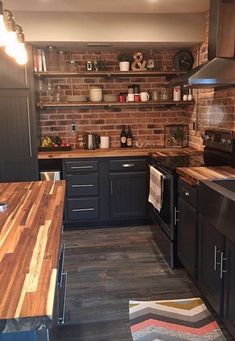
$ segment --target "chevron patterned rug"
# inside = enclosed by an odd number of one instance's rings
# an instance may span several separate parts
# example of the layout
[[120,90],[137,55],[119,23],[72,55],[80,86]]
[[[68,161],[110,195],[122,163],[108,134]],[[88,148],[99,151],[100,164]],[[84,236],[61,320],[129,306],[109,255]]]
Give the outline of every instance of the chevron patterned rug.
[[162,340],[167,341],[177,341],[181,340],[200,341],[210,341],[214,340],[219,341],[225,341],[226,339],[223,335],[217,323],[203,302],[200,298],[192,298],[188,299],[172,300],[150,301],[129,301],[129,314],[132,337],[134,341],[158,341]]

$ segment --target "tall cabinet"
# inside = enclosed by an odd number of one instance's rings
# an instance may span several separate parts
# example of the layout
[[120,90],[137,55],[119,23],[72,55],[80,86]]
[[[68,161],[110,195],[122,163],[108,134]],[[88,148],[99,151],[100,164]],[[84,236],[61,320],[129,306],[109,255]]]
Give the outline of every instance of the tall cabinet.
[[29,60],[26,66],[19,66],[12,58],[8,57],[4,51],[0,51],[0,156],[0,182],[23,181],[35,180],[38,178],[37,161],[37,138],[36,117],[34,99],[34,89],[32,59],[32,50],[28,46],[28,52]]

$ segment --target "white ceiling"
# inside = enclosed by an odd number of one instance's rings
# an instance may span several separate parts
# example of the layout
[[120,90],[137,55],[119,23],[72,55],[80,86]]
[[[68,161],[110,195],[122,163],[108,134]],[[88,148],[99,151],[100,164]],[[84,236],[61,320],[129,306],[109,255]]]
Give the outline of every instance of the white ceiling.
[[210,0],[35,0],[3,0],[4,9],[5,7],[13,11],[34,11],[57,12],[74,12],[107,13],[183,13],[199,13],[204,12],[209,9],[209,4]]

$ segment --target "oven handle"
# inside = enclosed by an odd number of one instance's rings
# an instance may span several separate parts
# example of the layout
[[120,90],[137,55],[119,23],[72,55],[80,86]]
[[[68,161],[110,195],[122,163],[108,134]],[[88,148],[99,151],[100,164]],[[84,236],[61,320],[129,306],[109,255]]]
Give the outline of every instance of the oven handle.
[[160,172],[164,175],[164,179],[167,178],[172,177],[172,174],[168,172],[162,168],[158,165],[154,164],[155,165],[151,165],[150,164],[149,169],[150,167],[151,166]]

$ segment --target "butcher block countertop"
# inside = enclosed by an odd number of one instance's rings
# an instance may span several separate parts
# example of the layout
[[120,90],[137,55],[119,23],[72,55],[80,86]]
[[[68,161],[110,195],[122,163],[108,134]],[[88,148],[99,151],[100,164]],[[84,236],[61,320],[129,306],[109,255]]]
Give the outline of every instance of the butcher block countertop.
[[3,332],[17,331],[22,330],[34,330],[44,323],[51,323],[57,279],[57,271],[60,245],[65,189],[65,181],[59,181],[55,182],[49,181],[43,182],[37,181],[31,182],[0,183],[0,201],[8,204],[7,210],[0,212],[0,284],[1,288],[0,311],[0,320],[1,324],[5,325]]
[[162,147],[150,148],[136,148],[111,148],[105,149],[85,150],[81,149],[79,150],[63,151],[43,152],[39,152],[38,159],[45,159],[52,158],[56,159],[71,158],[80,158],[101,157],[125,157],[146,156],[153,155],[166,156],[171,155],[169,156],[186,155],[194,155],[202,152],[200,151],[189,147],[185,148],[166,148]]
[[202,166],[204,167],[180,167],[176,169],[177,173],[179,174],[181,178],[191,185],[198,185],[199,181],[203,180],[222,179],[235,178],[235,168],[228,166],[207,167]]

